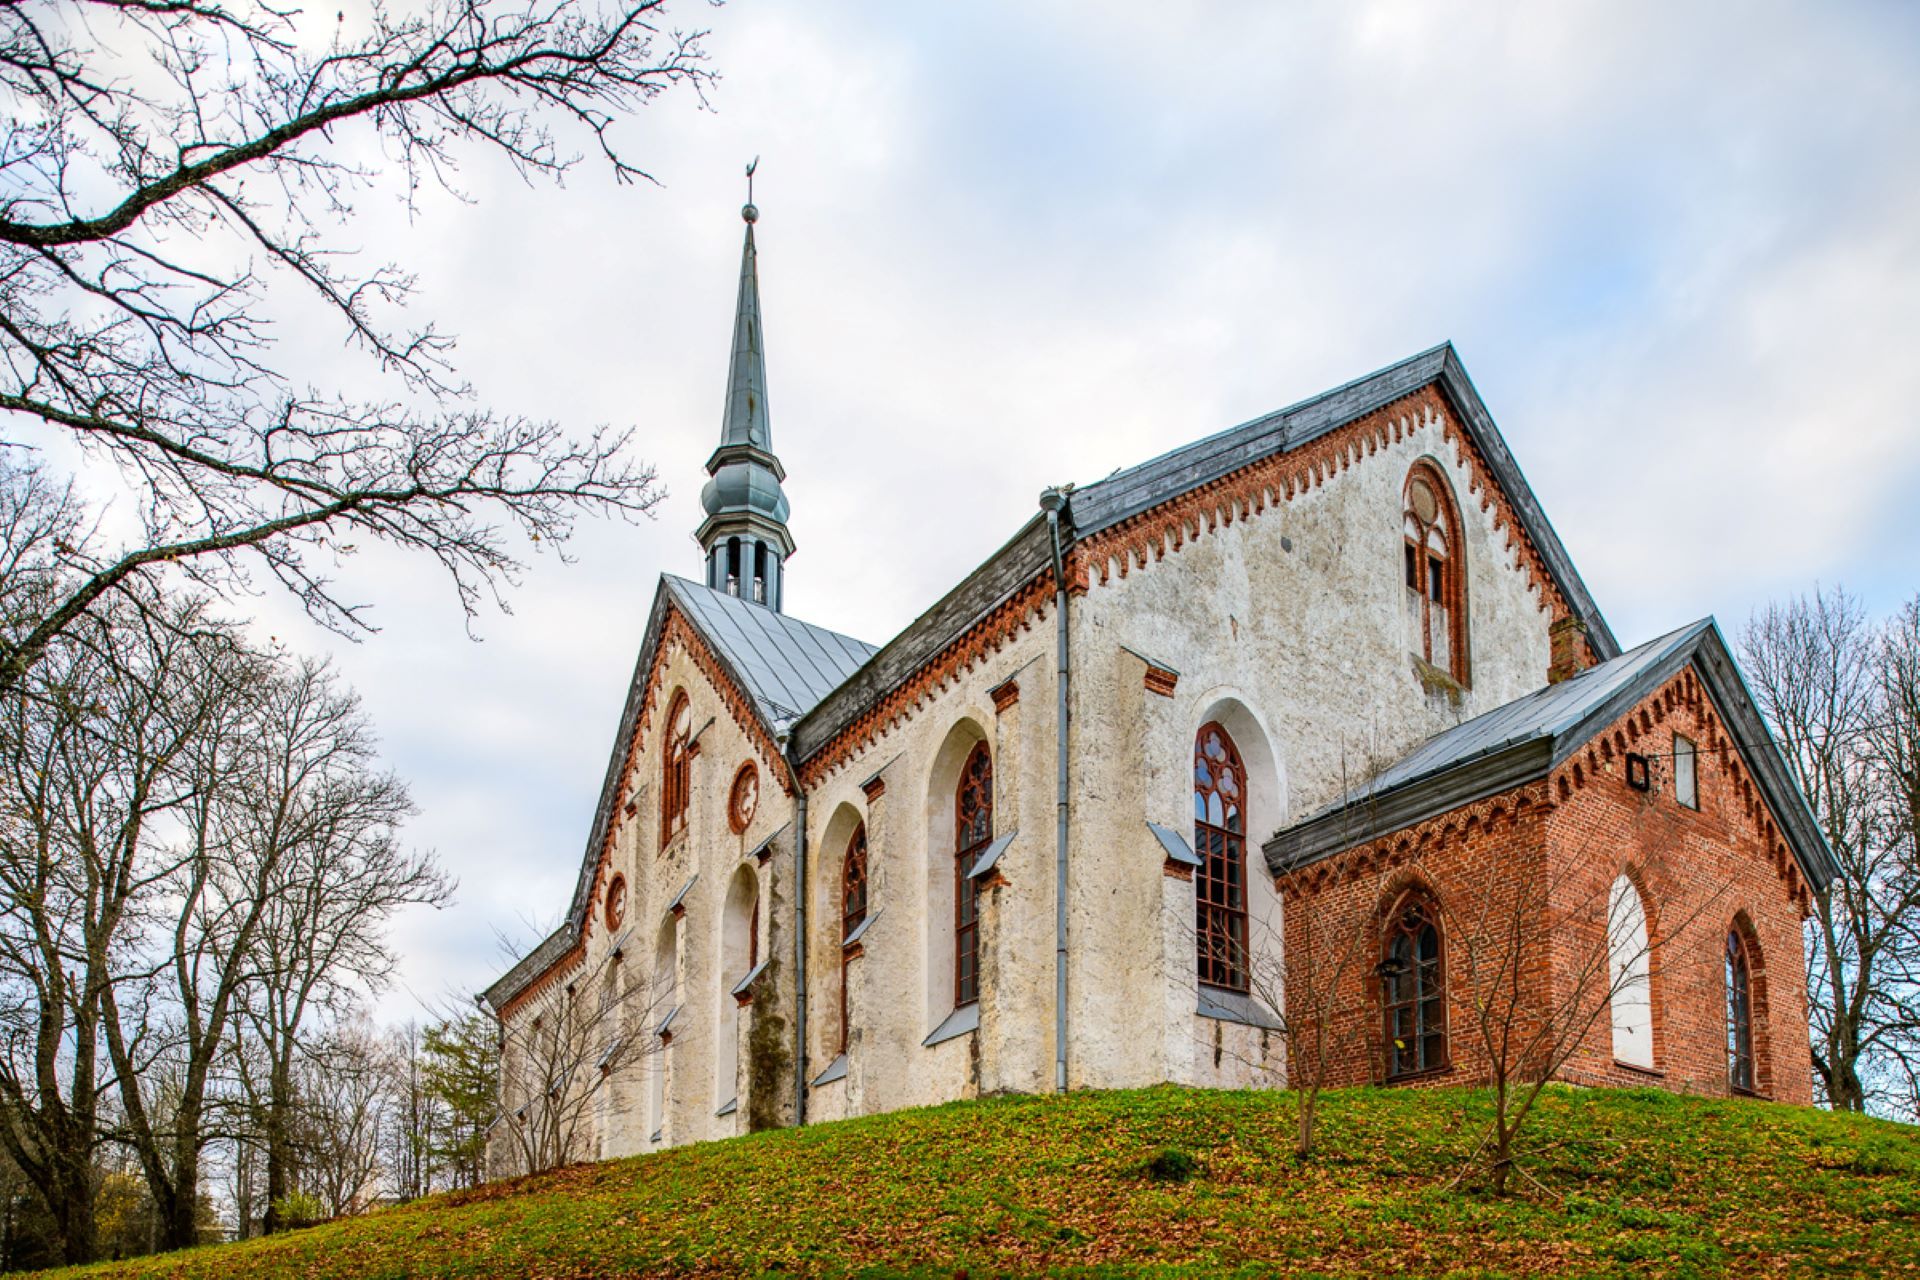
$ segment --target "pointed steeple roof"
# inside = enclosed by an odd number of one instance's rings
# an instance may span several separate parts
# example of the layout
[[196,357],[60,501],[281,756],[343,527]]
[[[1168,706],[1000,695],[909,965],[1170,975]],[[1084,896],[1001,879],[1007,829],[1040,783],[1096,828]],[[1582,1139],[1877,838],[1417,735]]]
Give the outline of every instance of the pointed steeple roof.
[[751,199],[752,170],[749,166],[749,200],[741,212],[746,225],[720,443],[706,465],[711,477],[701,494],[705,516],[695,535],[708,560],[708,586],[738,591],[743,597],[779,611],[783,597],[784,561],[796,548],[786,523],[790,506],[783,490],[784,468],[772,451],[755,236],[758,211]]
[[746,226],[720,448],[720,452],[741,445],[771,454],[771,441],[754,228],[758,210],[750,203],[743,210]]

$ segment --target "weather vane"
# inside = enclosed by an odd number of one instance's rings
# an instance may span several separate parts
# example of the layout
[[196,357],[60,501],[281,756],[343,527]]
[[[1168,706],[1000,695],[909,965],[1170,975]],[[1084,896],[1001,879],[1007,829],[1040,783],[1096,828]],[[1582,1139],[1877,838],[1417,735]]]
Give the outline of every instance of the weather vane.
[[745,168],[748,189],[747,201],[742,211],[743,219],[749,223],[756,221],[757,217],[757,208],[753,202],[753,179],[759,160],[758,155]]

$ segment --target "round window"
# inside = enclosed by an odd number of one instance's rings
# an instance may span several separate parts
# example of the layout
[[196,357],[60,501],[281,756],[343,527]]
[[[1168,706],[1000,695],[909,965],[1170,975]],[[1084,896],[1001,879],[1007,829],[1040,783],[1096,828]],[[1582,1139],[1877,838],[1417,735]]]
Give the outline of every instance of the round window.
[[626,883],[623,875],[615,874],[608,885],[605,895],[605,919],[609,933],[619,928],[624,917],[626,889]]
[[758,784],[757,767],[750,761],[741,766],[734,779],[729,796],[729,818],[731,827],[736,834],[744,833],[755,815],[758,799]]

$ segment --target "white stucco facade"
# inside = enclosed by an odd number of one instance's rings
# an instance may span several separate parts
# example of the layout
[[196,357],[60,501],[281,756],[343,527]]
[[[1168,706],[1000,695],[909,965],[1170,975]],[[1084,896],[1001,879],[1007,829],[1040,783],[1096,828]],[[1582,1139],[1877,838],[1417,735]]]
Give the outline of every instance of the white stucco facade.
[[[651,993],[640,1049],[570,1085],[600,1092],[579,1156],[609,1157],[806,1119],[827,1120],[992,1093],[1056,1087],[1057,617],[1049,565],[926,641],[924,661],[887,667],[934,625],[926,619],[849,679],[869,703],[798,759],[802,787],[788,790],[787,723],[756,715],[748,690],[730,688],[723,643],[679,622],[666,586],[633,695],[634,724],[617,745],[602,849],[590,852],[572,947],[510,976],[492,995],[508,1027],[564,993],[563,970],[595,974],[615,948],[629,977]],[[1449,399],[1426,386],[1318,437],[1308,484],[1289,481],[1285,440],[1203,488],[1173,486],[1106,537],[1068,538],[1068,818],[1065,970],[1067,1087],[1284,1084],[1284,1048],[1272,1024],[1279,1002],[1280,905],[1257,848],[1268,835],[1432,734],[1546,684],[1564,603]],[[1244,764],[1249,991],[1203,999],[1196,960],[1196,887],[1148,824],[1192,842],[1195,735],[1210,723],[1229,733]],[[1450,674],[1423,662],[1409,630],[1403,512],[1411,470],[1423,464],[1446,486],[1466,657]],[[992,758],[992,833],[1012,838],[978,888],[979,1001],[955,1008],[955,791],[963,761],[983,741]],[[664,718],[684,691],[695,728],[685,830],[663,839]],[[842,867],[849,840],[864,827],[867,855],[866,924],[852,952],[843,947]],[[729,788],[746,765],[758,771],[760,804],[742,831],[729,821]],[[749,971],[739,923],[750,900],[762,970],[742,1004],[733,991]],[[617,875],[627,886],[622,930],[606,928],[603,897]],[[841,713],[836,693],[799,719],[800,728]],[[794,946],[805,894],[804,947]],[[676,1008],[663,1044],[656,1025]]]

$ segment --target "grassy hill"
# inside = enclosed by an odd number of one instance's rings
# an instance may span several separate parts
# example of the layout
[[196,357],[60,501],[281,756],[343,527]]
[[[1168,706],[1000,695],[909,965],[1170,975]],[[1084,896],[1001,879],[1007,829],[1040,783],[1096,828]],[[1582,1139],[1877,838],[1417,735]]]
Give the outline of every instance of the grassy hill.
[[[1478,1092],[1355,1089],[1326,1096],[1322,1155],[1302,1166],[1290,1154],[1293,1100],[1285,1094],[1157,1089],[1053,1098],[1004,1098],[771,1133],[568,1170],[271,1238],[69,1274],[206,1278],[494,1276],[580,1277],[665,1273],[923,1274],[1240,1272],[1297,1275],[1920,1275],[1920,1131],[1889,1123],[1755,1102],[1679,1098],[1652,1091],[1550,1091],[1539,1115],[1527,1168],[1540,1184],[1504,1201],[1451,1184],[1474,1145],[1487,1102]],[[1148,1164],[1168,1149],[1193,1158],[1187,1181],[1156,1180]]]

